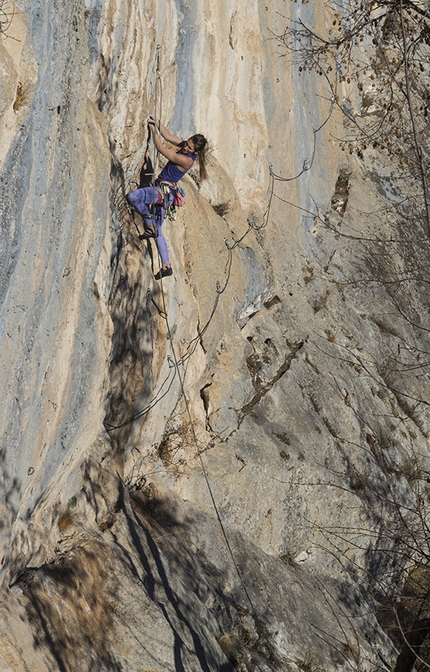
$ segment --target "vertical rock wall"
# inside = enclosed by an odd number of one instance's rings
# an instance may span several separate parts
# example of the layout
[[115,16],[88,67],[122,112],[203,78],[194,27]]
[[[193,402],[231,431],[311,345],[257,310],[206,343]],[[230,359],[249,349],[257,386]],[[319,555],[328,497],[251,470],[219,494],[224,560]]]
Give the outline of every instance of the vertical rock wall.
[[[318,76],[303,79],[280,51],[279,39],[290,12],[324,31],[332,9],[285,3],[171,1],[134,3],[96,0],[89,2],[16,3],[12,24],[0,41],[1,225],[1,367],[4,392],[1,413],[2,512],[0,661],[3,669],[168,671],[341,669],[388,670],[397,652],[378,622],[368,572],[389,582],[398,575],[394,554],[372,554],[393,514],[389,506],[372,518],[360,479],[382,483],[408,507],[416,494],[400,468],[418,454],[428,460],[426,403],[407,413],[378,365],[401,347],[412,369],[416,363],[407,344],[418,338],[414,323],[387,324],[391,297],[382,284],[364,280],[359,271],[372,264],[351,236],[367,237],[388,197],[383,179],[392,169],[373,153],[364,162],[342,155],[334,138],[342,137],[343,123]],[[143,223],[127,211],[124,196],[135,185],[147,144],[146,118],[155,112],[180,136],[202,131],[210,140],[209,179],[201,184],[195,171],[185,178],[186,204],[173,223],[164,223],[175,275],[159,283],[153,277],[159,266],[155,245],[137,240]],[[410,374],[406,390],[427,400],[428,384]],[[425,294],[418,289],[412,300],[417,313],[425,306]],[[360,530],[361,542],[352,543],[344,528]],[[272,183],[268,163],[277,174],[292,181]],[[343,172],[352,176],[343,192],[337,177]],[[388,221],[378,221],[379,231],[391,235]],[[330,206],[340,197],[342,216]],[[340,223],[347,236],[332,231]]]

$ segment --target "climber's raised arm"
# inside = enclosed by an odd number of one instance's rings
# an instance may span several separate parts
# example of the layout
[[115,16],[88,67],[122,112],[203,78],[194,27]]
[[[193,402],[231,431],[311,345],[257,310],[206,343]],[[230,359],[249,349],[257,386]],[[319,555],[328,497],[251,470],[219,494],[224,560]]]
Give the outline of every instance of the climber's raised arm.
[[164,139],[174,145],[178,146],[182,143],[182,139],[179,138],[173,134],[157,119],[151,115],[148,122],[151,127],[155,126],[158,131],[160,132]]
[[150,125],[155,146],[160,153],[172,163],[179,167],[179,169],[185,173],[191,168],[196,158],[196,154],[194,153],[194,147],[190,147],[187,142],[180,141],[180,150],[174,150],[170,149],[164,145],[160,135],[157,131],[154,125]]
[[[195,134],[186,140],[182,140],[170,132],[159,120],[150,115],[148,122],[156,148],[169,162],[160,175],[161,179],[167,179],[173,182],[178,182],[183,176],[192,166],[195,160],[198,159],[199,169],[199,175],[201,180],[206,179],[207,175],[205,164],[206,163],[207,141],[203,135],[199,134]],[[169,172],[169,164],[174,164],[183,172],[171,175]],[[165,146],[161,138],[163,138],[179,148],[175,151]],[[170,174],[168,178],[166,171]]]

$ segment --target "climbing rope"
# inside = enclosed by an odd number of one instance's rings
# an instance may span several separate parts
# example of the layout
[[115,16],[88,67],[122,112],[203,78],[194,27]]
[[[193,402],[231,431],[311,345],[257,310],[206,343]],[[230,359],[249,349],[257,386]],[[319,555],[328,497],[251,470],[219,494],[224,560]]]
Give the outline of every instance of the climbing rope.
[[[325,120],[317,129],[313,129],[313,146],[310,160],[305,158],[301,171],[292,177],[284,177],[275,173],[270,163],[269,168],[270,179],[267,206],[260,224],[248,218],[248,227],[242,236],[232,244],[226,237],[225,242],[228,254],[225,270],[225,279],[222,285],[220,281],[216,281],[216,294],[213,306],[205,325],[198,332],[197,336],[189,342],[186,351],[182,357],[177,356],[168,314],[162,276],[161,277],[161,292],[163,304],[162,310],[153,302],[160,315],[166,322],[166,327],[172,358],[168,357],[169,373],[163,382],[157,393],[146,407],[137,413],[129,420],[117,426],[109,425],[108,431],[121,428],[135,421],[150,412],[169,392],[177,376],[191,431],[196,452],[215,514],[224,538],[227,549],[245,595],[250,605],[252,613],[257,621],[256,611],[238,565],[218,508],[199,446],[189,404],[185,390],[185,372],[183,376],[180,369],[190,359],[211,323],[217,310],[221,296],[226,290],[230,281],[233,258],[233,252],[252,231],[256,232],[266,227],[270,219],[272,203],[275,192],[275,182],[289,182],[297,179],[311,168],[315,159],[317,133],[325,126],[333,112],[334,100],[332,99],[330,112]],[[155,118],[161,119],[162,101],[162,85],[160,69],[160,46],[157,46],[156,59],[155,108]],[[154,144],[154,177],[157,172],[156,167],[158,163],[158,153]],[[163,393],[164,385],[168,387]]]
[[[270,180],[267,198],[267,205],[260,224],[248,219],[248,227],[242,236],[232,244],[226,237],[225,242],[228,252],[225,274],[225,279],[223,285],[217,280],[216,285],[216,295],[212,309],[206,322],[196,335],[188,344],[184,354],[178,359],[178,363],[184,364],[190,359],[211,323],[217,310],[221,296],[226,290],[230,280],[233,257],[233,252],[252,231],[257,232],[267,226],[270,218],[273,197],[283,201],[275,192],[275,182],[288,182],[296,180],[313,167],[316,151],[316,141],[317,135],[328,122],[333,112],[335,100],[332,96],[330,100],[330,108],[329,112],[323,121],[317,128],[313,128],[313,144],[310,158],[305,158],[301,171],[292,177],[284,177],[275,173],[273,165],[269,163],[269,170]],[[129,420],[117,426],[110,426],[111,429],[117,429],[131,423],[145,415],[158,403],[156,396],[149,405],[137,413]],[[156,59],[156,72],[159,89],[159,94],[156,95],[156,110],[158,103],[158,95],[162,98],[162,89],[160,67],[160,48],[158,45]],[[167,311],[162,311],[156,306],[159,313],[162,317],[167,318]],[[157,161],[156,156],[153,163]]]
[[290,182],[296,180],[301,177],[304,173],[309,171],[312,167],[314,162],[316,151],[316,141],[317,135],[322,128],[327,124],[333,113],[335,102],[335,98],[333,95],[330,99],[330,109],[328,114],[322,123],[316,129],[312,128],[313,136],[313,145],[310,159],[306,158],[304,160],[300,172],[293,176],[289,177],[284,177],[274,173],[272,164],[269,164],[269,172],[273,179],[280,182]]
[[[227,549],[247,600],[256,619],[257,615],[251,598],[237,563],[217,505],[200,449],[190,408],[185,389],[185,371],[183,376],[180,369],[190,359],[211,323],[217,310],[221,296],[226,290],[230,282],[233,259],[233,251],[241,244],[251,231],[258,231],[266,227],[270,219],[272,203],[275,192],[275,182],[289,182],[297,179],[311,168],[315,159],[317,133],[325,126],[333,112],[334,101],[332,98],[330,111],[325,120],[317,129],[313,129],[313,144],[311,158],[304,160],[301,171],[292,177],[284,177],[275,173],[270,163],[269,168],[270,180],[268,192],[267,206],[260,224],[248,218],[248,227],[242,236],[232,244],[226,237],[225,242],[228,254],[225,270],[225,278],[222,285],[220,281],[216,281],[216,295],[212,309],[206,322],[202,328],[198,330],[197,336],[189,342],[185,353],[179,358],[176,353],[173,337],[168,314],[162,276],[161,281],[162,309],[153,301],[161,317],[165,319],[167,332],[172,358],[168,357],[169,373],[155,395],[147,406],[137,413],[129,420],[116,426],[109,425],[108,431],[121,428],[135,421],[148,413],[169,393],[177,376],[181,394],[184,403],[195,446],[195,452],[198,457],[207,488],[216,517],[224,538]],[[156,57],[155,108],[154,117],[160,119],[162,115],[162,85],[160,69],[160,46],[157,46]],[[156,167],[158,163],[158,153],[154,144],[154,177],[157,172]],[[163,387],[167,386],[164,392]]]
[[[206,322],[202,328],[198,330],[197,336],[190,341],[182,357],[178,359],[178,363],[184,364],[190,359],[211,323],[217,310],[220,298],[227,288],[230,280],[233,257],[233,250],[237,248],[249,234],[252,231],[258,231],[266,227],[269,222],[273,196],[274,196],[274,184],[275,178],[272,174],[270,177],[270,185],[268,191],[268,204],[262,218],[262,222],[258,224],[252,221],[248,221],[248,227],[243,235],[236,241],[232,245],[226,237],[225,244],[228,251],[228,256],[225,269],[225,279],[223,284],[218,280],[216,283],[216,294],[213,306]],[[114,430],[119,429],[129,424],[142,417],[152,409],[163,397],[158,398],[158,392],[152,401],[146,407],[135,414],[128,420],[118,425],[109,425],[109,430]],[[167,314],[165,308],[161,310],[152,298],[153,303],[161,317],[167,319]]]
[[[154,118],[161,120],[162,116],[162,98],[163,94],[162,87],[162,82],[160,66],[160,59],[161,45],[157,45],[156,50],[156,77],[154,89],[155,98],[154,113]],[[153,160],[154,172],[152,184],[156,183],[155,182],[155,175],[158,174],[158,152],[156,148],[154,142],[153,147]],[[149,135],[148,143],[150,138],[150,133]]]
[[[192,434],[196,452],[198,457],[207,488],[216,517],[223,535],[226,546],[233,563],[236,572],[250,606],[256,622],[258,621],[256,611],[235,558],[225,527],[221,518],[220,514],[204,463],[202,455],[199,449],[198,441],[184,385],[184,379],[181,374],[179,368],[180,360],[177,358],[167,313],[166,321],[169,340],[180,385],[181,393],[186,409],[189,424]],[[164,291],[162,286],[163,301],[164,299]]]
[[[213,308],[205,325],[196,338],[188,346],[186,355],[180,358],[177,356],[168,314],[162,276],[160,278],[161,293],[163,305],[162,310],[153,302],[160,315],[165,319],[169,343],[171,350],[172,358],[168,357],[170,371],[156,395],[144,409],[133,415],[133,418],[115,426],[105,423],[107,431],[119,429],[133,422],[146,414],[168,394],[177,375],[179,381],[180,391],[185,407],[195,446],[195,452],[199,459],[201,468],[216,517],[224,538],[227,549],[249,605],[256,620],[257,616],[254,606],[237,563],[220,514],[199,447],[196,433],[184,385],[185,373],[183,377],[180,369],[196,349],[198,342],[206,331],[214,316],[221,296],[225,292],[230,280],[232,261],[232,252],[251,230],[258,230],[267,225],[270,208],[269,204],[263,223],[258,226],[253,222],[248,222],[248,229],[242,237],[232,245],[225,239],[226,246],[228,250],[228,257],[226,267],[226,276],[223,286],[217,280],[216,287],[216,295]],[[162,86],[160,70],[160,46],[157,46],[156,59],[155,108],[154,114],[155,118],[161,119],[162,103]],[[158,153],[154,144],[154,177],[157,172]],[[159,254],[160,269],[163,266]],[[163,387],[167,385],[166,390],[162,393]]]
[[[177,364],[184,364],[191,358],[212,321],[217,310],[220,298],[227,288],[230,280],[233,257],[233,251],[251,231],[258,231],[267,225],[270,214],[270,205],[274,194],[273,187],[273,177],[272,175],[269,196],[269,204],[264,216],[263,223],[258,225],[250,224],[244,235],[232,245],[225,238],[225,242],[228,252],[228,257],[226,265],[225,278],[223,285],[218,280],[216,283],[216,294],[213,306],[206,322],[202,328],[198,330],[197,336],[190,341],[183,356],[177,359]],[[165,394],[160,395],[161,387],[148,405],[136,413],[128,420],[116,425],[105,423],[106,428],[110,431],[120,429],[136,421],[148,413],[164,398]],[[161,285],[164,306],[162,310],[156,303],[152,297],[151,300],[160,316],[168,322],[162,280]],[[162,387],[167,383],[163,380]],[[171,384],[168,389],[170,390]]]
[[[133,415],[132,418],[118,425],[113,425],[105,421],[104,424],[106,431],[111,432],[111,431],[120,429],[134,422],[150,412],[169,392],[176,377],[177,370],[175,365],[172,364],[172,360],[168,356],[169,372],[159,388],[155,396],[151,400],[148,405]],[[163,387],[168,384],[168,386],[164,393],[162,393]]]

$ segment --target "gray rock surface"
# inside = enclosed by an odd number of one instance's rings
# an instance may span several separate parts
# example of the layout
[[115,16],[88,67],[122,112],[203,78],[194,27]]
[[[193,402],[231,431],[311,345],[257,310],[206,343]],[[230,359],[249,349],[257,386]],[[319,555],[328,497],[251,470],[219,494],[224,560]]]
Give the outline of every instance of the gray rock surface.
[[[398,651],[377,618],[382,585],[390,594],[411,557],[398,547],[408,528],[419,545],[428,513],[430,391],[425,361],[429,348],[426,247],[391,214],[397,166],[370,149],[363,159],[342,153],[335,139],[343,135],[343,115],[333,111],[320,77],[302,78],[280,55],[276,35],[285,28],[286,3],[236,2],[92,0],[70,3],[18,1],[7,35],[0,35],[0,257],[1,477],[0,670],[172,672],[391,670]],[[175,275],[159,284],[152,276],[159,269],[155,245],[139,242],[124,196],[135,184],[146,148],[148,114],[158,114],[180,136],[200,131],[210,138],[209,179],[201,184],[195,172],[183,179],[187,204],[165,228]],[[329,6],[304,3],[291,11],[318,28],[332,15]],[[303,175],[289,182],[271,182],[268,165],[285,178]],[[339,174],[350,175],[346,193],[337,188]]]

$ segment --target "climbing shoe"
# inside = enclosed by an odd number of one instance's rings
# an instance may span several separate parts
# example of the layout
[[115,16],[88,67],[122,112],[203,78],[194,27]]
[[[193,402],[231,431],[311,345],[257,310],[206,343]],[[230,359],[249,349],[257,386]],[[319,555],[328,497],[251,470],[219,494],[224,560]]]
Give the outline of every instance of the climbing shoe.
[[160,279],[165,277],[170,276],[173,274],[173,270],[172,267],[167,267],[169,268],[162,269],[156,274],[154,275],[155,279],[160,280]]
[[146,240],[150,238],[157,238],[157,233],[154,231],[150,229],[146,229],[143,233],[139,235],[139,240]]

